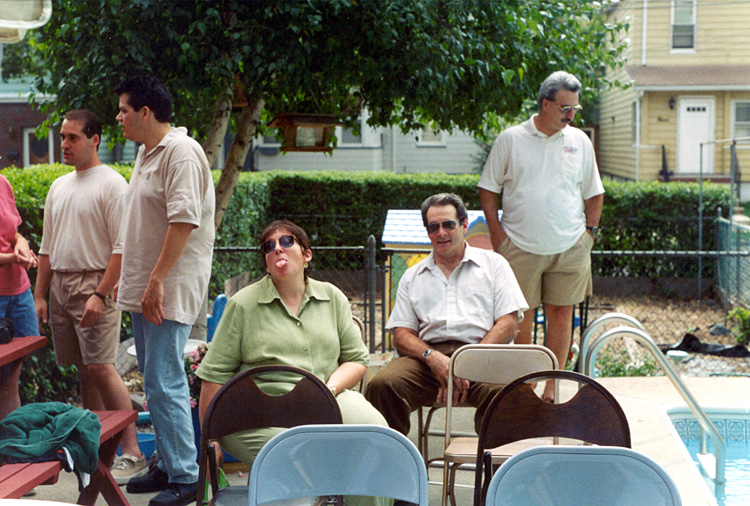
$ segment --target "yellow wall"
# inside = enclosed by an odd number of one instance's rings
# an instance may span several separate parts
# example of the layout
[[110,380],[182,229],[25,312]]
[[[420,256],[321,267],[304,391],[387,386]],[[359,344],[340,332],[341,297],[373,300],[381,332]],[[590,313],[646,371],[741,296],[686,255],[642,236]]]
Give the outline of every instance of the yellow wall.
[[[601,93],[600,120],[600,168],[603,174],[627,179],[656,180],[662,165],[661,145],[665,146],[669,169],[676,172],[677,126],[677,111],[680,97],[714,97],[715,103],[714,139],[727,139],[731,137],[731,121],[732,99],[750,99],[750,91],[716,91],[642,92],[633,88],[625,90],[614,88]],[[696,51],[684,53],[671,51],[671,2],[667,0],[624,0],[609,14],[612,21],[627,21],[630,25],[629,32],[622,38],[628,41],[628,65],[668,66],[691,65],[750,65],[750,21],[750,5],[731,3],[712,3],[698,2],[696,22]],[[729,174],[731,162],[729,144],[715,146],[714,174]],[[633,102],[641,100],[641,120],[640,143],[638,147],[632,142]],[[737,151],[740,168],[750,166],[750,144],[739,146]],[[643,4],[648,5],[647,18],[647,35],[645,63],[642,52]],[[616,69],[608,76],[613,80],[630,82],[624,69]],[[669,109],[669,98],[675,98],[675,109]]]
[[642,48],[641,31],[644,4],[648,4],[647,19],[647,47],[645,64],[651,66],[674,65],[743,65],[750,64],[750,31],[746,30],[750,23],[750,8],[747,4],[735,2],[714,2],[698,1],[696,14],[695,51],[689,52],[671,51],[671,2],[667,0],[625,0],[622,6],[632,11],[633,21],[630,34],[633,40],[633,49],[638,59],[631,64],[641,64],[641,52]]
[[[636,151],[632,142],[632,129],[633,123],[632,104],[637,98],[637,92],[632,88],[625,90],[615,87],[603,91],[600,96],[599,137],[599,163],[600,171],[606,175],[629,179],[635,179]],[[620,35],[621,41],[631,40],[624,54],[632,62],[634,47],[632,40],[632,33],[639,30],[633,26],[636,22],[632,2],[624,2],[610,14],[612,19],[617,22],[627,21],[631,25],[629,33]],[[609,74],[610,81],[629,82],[629,78],[624,68],[618,68]]]

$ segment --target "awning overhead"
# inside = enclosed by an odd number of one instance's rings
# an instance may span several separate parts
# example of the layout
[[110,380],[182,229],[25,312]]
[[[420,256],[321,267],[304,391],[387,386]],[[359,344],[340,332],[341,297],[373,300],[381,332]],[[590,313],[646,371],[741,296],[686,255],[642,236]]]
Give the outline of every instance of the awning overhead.
[[705,90],[750,90],[750,65],[743,65],[727,66],[723,65],[709,66],[640,66],[632,65],[625,68],[637,90],[652,91],[692,90],[696,91]]

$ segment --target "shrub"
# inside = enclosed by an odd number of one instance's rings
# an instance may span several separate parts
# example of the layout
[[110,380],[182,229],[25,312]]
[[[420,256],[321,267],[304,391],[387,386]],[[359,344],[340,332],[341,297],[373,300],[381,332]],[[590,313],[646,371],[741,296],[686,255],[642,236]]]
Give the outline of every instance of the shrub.
[[[289,218],[304,227],[318,246],[363,246],[371,234],[380,240],[388,209],[418,209],[426,196],[441,192],[453,192],[461,196],[469,209],[480,209],[477,188],[478,175],[402,174],[375,172],[264,172],[242,173],[216,239],[216,247],[256,247],[262,229],[274,218]],[[603,229],[595,249],[614,250],[694,250],[698,248],[697,231],[699,188],[696,183],[620,182],[604,181],[606,192],[601,223]],[[72,169],[61,164],[48,164],[25,169],[5,169],[3,173],[14,188],[18,208],[23,220],[20,231],[37,251],[41,238],[44,203],[51,181]],[[60,368],[55,364],[51,346],[37,352],[27,363],[22,374],[22,394],[26,401],[54,400],[78,389],[75,368]],[[214,256],[210,293],[211,298],[224,291],[224,281],[235,272],[248,271],[252,277],[262,272],[259,255],[245,252],[223,252]],[[710,225],[715,218],[719,207],[729,212],[730,190],[724,185],[703,183],[704,231],[702,250],[714,250],[714,227]],[[685,276],[684,268],[676,265],[665,269],[647,259],[623,260],[608,263],[598,274],[604,275]],[[123,316],[122,340],[130,336],[129,314]],[[128,181],[132,168],[128,165],[113,165]],[[713,268],[711,262],[703,262],[707,273]],[[220,175],[217,171],[213,178],[216,183]]]
[[750,343],[750,310],[744,307],[738,306],[729,313],[729,317],[734,320],[737,321],[738,331],[736,338],[737,344],[746,345]]

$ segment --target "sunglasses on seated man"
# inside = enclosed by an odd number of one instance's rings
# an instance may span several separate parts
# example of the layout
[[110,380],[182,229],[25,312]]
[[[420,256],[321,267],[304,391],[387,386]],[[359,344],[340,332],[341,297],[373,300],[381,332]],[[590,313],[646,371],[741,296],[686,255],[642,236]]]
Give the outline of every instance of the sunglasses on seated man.
[[[276,249],[276,240],[269,240],[261,244],[260,251],[264,256],[272,252]],[[279,242],[280,246],[284,248],[288,248],[292,247],[295,243],[295,239],[293,235],[286,235],[279,238]]]
[[443,222],[435,223],[431,223],[426,226],[426,231],[427,229],[428,234],[433,234],[438,232],[441,226],[444,229],[448,231],[456,229],[457,222],[453,220],[448,220]]

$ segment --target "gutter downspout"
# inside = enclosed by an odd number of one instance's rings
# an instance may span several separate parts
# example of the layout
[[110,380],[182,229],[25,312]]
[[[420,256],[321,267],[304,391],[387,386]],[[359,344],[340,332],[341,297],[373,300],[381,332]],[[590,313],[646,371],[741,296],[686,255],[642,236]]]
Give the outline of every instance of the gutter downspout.
[[391,136],[390,134],[391,142],[391,172],[396,174],[396,147],[395,136],[396,134],[395,125],[391,125]]
[[640,157],[641,151],[641,138],[642,134],[641,130],[642,124],[641,117],[642,119],[642,99],[644,92],[640,90],[637,97],[636,104],[636,116],[635,120],[636,124],[635,126],[636,130],[635,141],[636,160],[635,167],[635,181],[640,181],[640,171],[641,161]]
[[647,37],[648,15],[648,0],[643,0],[642,31],[641,66],[647,66]]
[[[640,156],[641,152],[642,102],[644,92],[641,90],[638,94],[636,105],[636,155],[635,180],[640,182],[640,169],[641,161]],[[641,66],[647,66],[647,39],[648,17],[648,0],[643,0],[642,8],[643,10],[642,14],[641,41]]]

